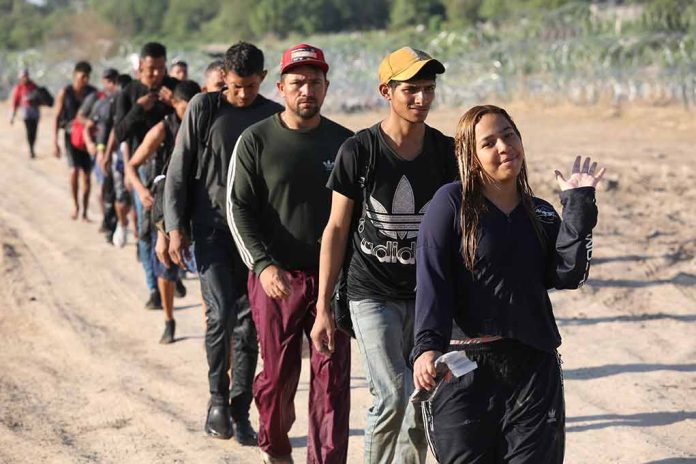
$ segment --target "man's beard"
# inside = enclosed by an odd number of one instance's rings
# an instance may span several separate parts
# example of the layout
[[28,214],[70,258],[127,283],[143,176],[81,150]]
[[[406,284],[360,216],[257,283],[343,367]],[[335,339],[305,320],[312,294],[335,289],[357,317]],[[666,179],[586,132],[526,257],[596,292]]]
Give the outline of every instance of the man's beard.
[[[320,110],[320,106],[314,101],[312,102],[304,102],[298,103],[297,107],[296,112],[301,118],[306,120],[311,119],[317,115]],[[313,103],[309,106],[300,106],[305,103]]]

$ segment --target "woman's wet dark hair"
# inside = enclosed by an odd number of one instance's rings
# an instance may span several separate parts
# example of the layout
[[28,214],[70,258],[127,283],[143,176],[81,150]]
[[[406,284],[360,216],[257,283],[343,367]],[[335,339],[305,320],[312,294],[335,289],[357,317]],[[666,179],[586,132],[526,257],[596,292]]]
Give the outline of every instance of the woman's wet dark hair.
[[[497,114],[503,116],[509,123],[516,134],[521,139],[519,130],[510,115],[502,108],[492,105],[473,106],[460,119],[457,126],[455,137],[455,151],[458,163],[460,177],[462,184],[462,203],[460,213],[460,224],[462,231],[462,253],[467,270],[473,271],[475,263],[478,244],[478,229],[481,216],[486,210],[485,198],[483,193],[482,182],[485,175],[477,156],[475,127],[484,115],[491,114]],[[534,211],[533,196],[532,190],[528,183],[526,161],[523,160],[522,167],[517,179],[517,188],[522,200],[523,205],[531,221],[537,235],[543,246],[545,242],[544,234]]]

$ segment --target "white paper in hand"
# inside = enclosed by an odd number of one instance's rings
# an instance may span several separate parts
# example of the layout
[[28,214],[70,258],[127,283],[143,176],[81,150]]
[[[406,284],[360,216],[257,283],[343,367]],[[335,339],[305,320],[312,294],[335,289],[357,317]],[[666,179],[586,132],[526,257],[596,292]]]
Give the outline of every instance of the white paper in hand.
[[452,351],[437,358],[435,362],[435,368],[437,373],[436,378],[436,387],[430,391],[423,389],[416,389],[410,397],[410,401],[414,403],[418,403],[429,400],[439,387],[444,377],[444,375],[448,370],[452,373],[454,377],[460,377],[476,369],[477,363],[469,359],[466,355],[464,351]]
[[439,365],[443,364],[447,366],[454,376],[458,378],[476,369],[477,367],[477,363],[469,359],[466,355],[465,351],[461,350],[462,351],[454,351],[441,355],[435,362],[436,370]]

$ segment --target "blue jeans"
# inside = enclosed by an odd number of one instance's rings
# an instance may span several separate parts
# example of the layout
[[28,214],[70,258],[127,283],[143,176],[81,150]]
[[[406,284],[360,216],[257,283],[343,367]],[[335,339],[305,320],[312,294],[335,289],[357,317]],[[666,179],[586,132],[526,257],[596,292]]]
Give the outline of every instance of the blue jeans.
[[136,226],[139,232],[138,247],[138,256],[145,273],[146,284],[151,292],[157,290],[157,282],[151,259],[152,247],[150,237],[144,237],[140,226],[144,219],[144,215],[149,214],[149,211],[145,211],[136,193],[133,196],[136,209],[138,223]]
[[373,397],[373,403],[368,412],[367,424],[365,430],[364,460],[366,464],[386,463],[420,464],[425,462],[427,446],[420,407],[415,407],[408,399],[414,388],[412,371],[408,362],[408,357],[413,346],[414,300],[396,301],[368,300],[350,301],[351,317],[365,368],[370,392]]

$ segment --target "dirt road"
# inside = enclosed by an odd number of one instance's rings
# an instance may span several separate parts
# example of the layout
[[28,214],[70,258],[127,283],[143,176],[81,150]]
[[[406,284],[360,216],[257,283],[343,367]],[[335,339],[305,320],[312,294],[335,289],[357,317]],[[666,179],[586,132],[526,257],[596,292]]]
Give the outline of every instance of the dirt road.
[[[157,344],[163,325],[161,312],[143,310],[146,289],[132,240],[123,250],[107,245],[96,231],[98,225],[70,221],[65,160],[50,157],[49,118],[44,117],[39,130],[38,160],[27,159],[21,125],[0,124],[0,463],[259,463],[255,449],[204,437],[202,429],[207,398],[206,366],[203,345],[203,319],[197,280],[188,280],[189,296],[177,302],[178,341],[169,347]],[[560,205],[554,192],[553,167],[567,171],[575,154],[590,154],[609,168],[608,181],[598,194],[600,222],[594,238],[594,258],[590,281],[578,292],[554,292],[552,298],[562,335],[567,407],[567,463],[696,463],[696,167],[696,117],[680,109],[636,110],[618,117],[593,109],[550,109],[511,107],[524,137],[532,184],[537,194]],[[370,400],[356,348],[353,357],[350,462],[360,463],[365,413]],[[307,381],[305,368],[296,400],[298,417],[291,434],[297,463],[305,460]],[[451,134],[459,113],[444,111],[433,114],[430,122]],[[377,119],[376,115],[336,116],[351,128],[364,127]],[[91,217],[99,217],[95,205]]]

